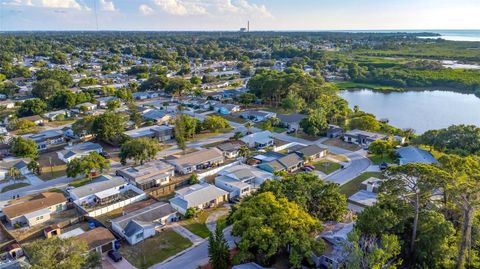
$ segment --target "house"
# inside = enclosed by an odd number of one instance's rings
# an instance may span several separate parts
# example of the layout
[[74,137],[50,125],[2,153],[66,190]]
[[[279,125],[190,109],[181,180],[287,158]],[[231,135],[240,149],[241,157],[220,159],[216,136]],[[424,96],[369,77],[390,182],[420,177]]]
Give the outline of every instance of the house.
[[268,172],[273,173],[277,171],[286,171],[290,173],[299,170],[304,164],[304,159],[297,154],[295,153],[291,153],[289,154],[272,161],[265,163],[263,163],[258,166],[259,168]]
[[21,158],[8,158],[1,161],[0,162],[0,180],[1,180],[5,179],[8,174],[9,170],[13,167],[19,170],[21,175],[25,176],[26,175],[31,173],[31,172],[28,168],[28,164],[31,160],[26,158],[25,159]]
[[162,202],[156,202],[150,205],[126,214],[120,217],[111,220],[112,230],[123,237],[130,245],[134,245],[156,234],[156,229],[174,221],[177,219],[176,212],[170,204]]
[[420,163],[433,164],[438,162],[433,155],[429,152],[425,150],[417,148],[418,147],[409,146],[407,147],[403,147],[396,150],[397,153],[400,157],[400,163],[398,164],[402,165],[410,163]]
[[94,179],[91,183],[69,190],[68,191],[70,197],[78,209],[83,213],[91,217],[95,217],[144,199],[147,198],[143,191],[128,183],[122,177],[113,177],[104,175]]
[[150,95],[146,92],[136,92],[132,94],[134,99],[138,100],[142,100],[149,99],[150,97]]
[[93,111],[97,109],[97,105],[89,102],[85,102],[87,103],[82,103],[75,106],[75,108],[79,110],[80,112],[82,107],[85,107],[86,111]]
[[350,196],[347,200],[347,208],[355,213],[361,213],[367,207],[374,205],[377,201],[377,199],[378,195],[375,193],[371,191],[365,190],[361,190]]
[[250,262],[248,263],[235,265],[231,268],[234,269],[271,269],[273,268],[269,268],[261,266],[256,263],[252,262]]
[[314,144],[312,144],[296,150],[295,153],[296,153],[303,158],[309,162],[315,162],[321,159],[326,157],[328,153],[328,149],[319,146]]
[[288,129],[290,131],[296,131],[300,129],[299,125],[302,120],[307,117],[306,115],[297,113],[292,113],[294,114],[282,114],[278,115],[278,119],[280,120],[280,124],[284,127]]
[[124,132],[125,135],[133,139],[146,137],[148,138],[152,138],[156,139],[160,142],[165,142],[174,138],[174,129],[172,126],[162,125],[160,126],[150,126],[136,129]]
[[164,110],[148,110],[143,114],[143,118],[147,121],[152,121],[159,125],[165,125],[169,124],[169,122],[173,120],[173,115],[170,113]]
[[348,254],[345,249],[345,247],[349,242],[348,238],[348,234],[353,230],[354,224],[353,222],[351,223],[325,223],[323,231],[317,239],[318,240],[323,240],[325,244],[325,248],[324,252],[321,256],[313,255],[312,259],[314,263],[316,268],[327,268],[338,269],[343,263],[348,256]]
[[37,125],[43,125],[45,121],[42,117],[38,115],[33,115],[35,116],[30,116],[26,117],[18,118],[18,121],[29,121]]
[[64,150],[57,152],[58,158],[66,163],[68,163],[74,159],[83,157],[88,155],[93,152],[101,153],[103,151],[103,147],[99,144],[91,142],[87,142],[83,143],[77,144],[73,146],[67,146]]
[[188,208],[194,208],[200,210],[207,208],[214,207],[224,202],[228,201],[228,192],[225,191],[213,185],[206,183],[201,183],[180,189],[175,192],[175,197],[169,200],[171,205],[173,209],[177,210],[180,214],[185,215]]
[[344,135],[344,140],[349,143],[353,143],[362,146],[367,147],[373,142],[379,140],[383,140],[387,139],[387,135],[371,132],[354,129],[355,130],[347,131]]
[[15,107],[15,102],[7,100],[3,101],[0,101],[0,107],[3,107],[7,109],[10,109]]
[[11,201],[11,204],[3,208],[3,212],[6,217],[7,222],[12,226],[18,223],[31,227],[46,222],[51,218],[51,214],[61,212],[67,209],[67,201],[63,194],[54,192],[44,192],[39,194],[32,196],[27,199],[22,199],[21,201],[15,200]]
[[276,113],[267,111],[263,111],[259,110],[258,111],[252,110],[248,111],[241,112],[239,116],[244,119],[250,120],[254,122],[261,122],[267,120],[267,119],[276,117]]
[[77,228],[69,232],[60,235],[59,237],[63,239],[71,237],[75,237],[76,240],[85,242],[88,246],[89,252],[95,251],[99,253],[100,255],[113,249],[115,249],[115,243],[116,239],[114,235],[107,229],[103,227],[97,227],[90,230],[85,231],[81,228]]
[[98,98],[96,99],[98,106],[98,107],[103,109],[107,108],[109,102],[117,100],[120,100],[117,97],[113,96],[105,96],[107,97]]
[[51,121],[53,121],[57,120],[57,117],[63,117],[67,118],[71,116],[71,115],[70,111],[66,110],[56,110],[58,111],[53,111],[45,113],[43,116]]
[[222,115],[228,115],[240,111],[240,106],[232,104],[221,104],[219,105],[214,107],[214,111],[215,111]]
[[231,199],[237,197],[242,197],[248,195],[253,191],[259,188],[262,183],[269,179],[273,179],[273,174],[263,171],[255,167],[243,164],[242,164],[227,168],[218,173],[217,177],[215,179],[215,186],[216,186],[228,192]]
[[326,136],[329,138],[334,138],[341,137],[344,133],[344,129],[338,126],[334,125],[329,125],[329,127],[327,131]]
[[46,130],[35,134],[31,134],[25,135],[22,137],[27,138],[33,140],[37,145],[38,150],[41,151],[47,150],[53,147],[55,147],[65,143],[65,139],[63,131],[56,129],[58,130]]
[[225,157],[231,159],[236,158],[239,156],[239,152],[240,148],[245,144],[241,141],[227,141],[216,146],[218,149],[222,151]]
[[211,149],[206,149],[187,154],[177,158],[168,160],[167,161],[174,166],[176,171],[181,174],[188,174],[200,169],[206,169],[223,163],[224,159],[223,152],[216,148],[209,148]]
[[274,142],[273,135],[270,131],[263,131],[261,132],[255,133],[242,137],[240,140],[244,142],[249,148],[262,149],[266,147],[269,147],[274,146]]
[[161,186],[169,183],[171,178],[174,176],[174,166],[159,160],[157,160],[139,166],[126,168],[127,169],[117,170],[117,175],[124,178],[141,190],[145,190]]

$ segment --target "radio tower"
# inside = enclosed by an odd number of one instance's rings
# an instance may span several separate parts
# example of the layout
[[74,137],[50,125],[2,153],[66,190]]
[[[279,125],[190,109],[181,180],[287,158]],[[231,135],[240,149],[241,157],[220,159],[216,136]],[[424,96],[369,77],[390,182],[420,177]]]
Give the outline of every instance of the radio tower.
[[248,20],[247,25],[247,32],[251,31],[250,30],[250,23]]

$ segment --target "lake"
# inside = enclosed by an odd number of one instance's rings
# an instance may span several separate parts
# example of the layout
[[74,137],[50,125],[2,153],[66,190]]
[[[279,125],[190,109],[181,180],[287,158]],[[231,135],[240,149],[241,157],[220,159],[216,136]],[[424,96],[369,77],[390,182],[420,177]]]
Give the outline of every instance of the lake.
[[480,99],[472,94],[466,94],[444,91],[416,91],[384,93],[376,92],[369,90],[355,90],[351,91],[341,91],[338,95],[348,101],[351,108],[357,105],[364,111],[373,114],[379,119],[388,119],[390,124],[399,128],[413,128],[419,134],[431,129],[436,129],[445,128],[451,125],[457,124],[471,124],[480,126]]

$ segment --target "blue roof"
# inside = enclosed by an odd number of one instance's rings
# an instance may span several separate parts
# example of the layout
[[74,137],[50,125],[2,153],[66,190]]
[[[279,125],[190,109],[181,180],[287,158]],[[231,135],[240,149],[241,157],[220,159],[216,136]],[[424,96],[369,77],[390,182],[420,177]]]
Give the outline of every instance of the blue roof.
[[405,147],[398,149],[397,148],[397,152],[400,156],[400,163],[401,165],[409,163],[426,163],[428,164],[437,163],[437,160],[428,151],[417,148],[418,147],[408,146],[410,147]]

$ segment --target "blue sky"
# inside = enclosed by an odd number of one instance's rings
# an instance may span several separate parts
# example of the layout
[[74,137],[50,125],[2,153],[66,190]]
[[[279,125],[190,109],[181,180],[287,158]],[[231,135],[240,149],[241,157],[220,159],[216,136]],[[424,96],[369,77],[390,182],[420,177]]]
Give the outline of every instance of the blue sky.
[[480,29],[480,0],[0,0],[1,5],[0,20],[1,30],[96,30],[95,9],[100,30],[237,30],[251,20],[251,30],[369,30],[392,29]]

